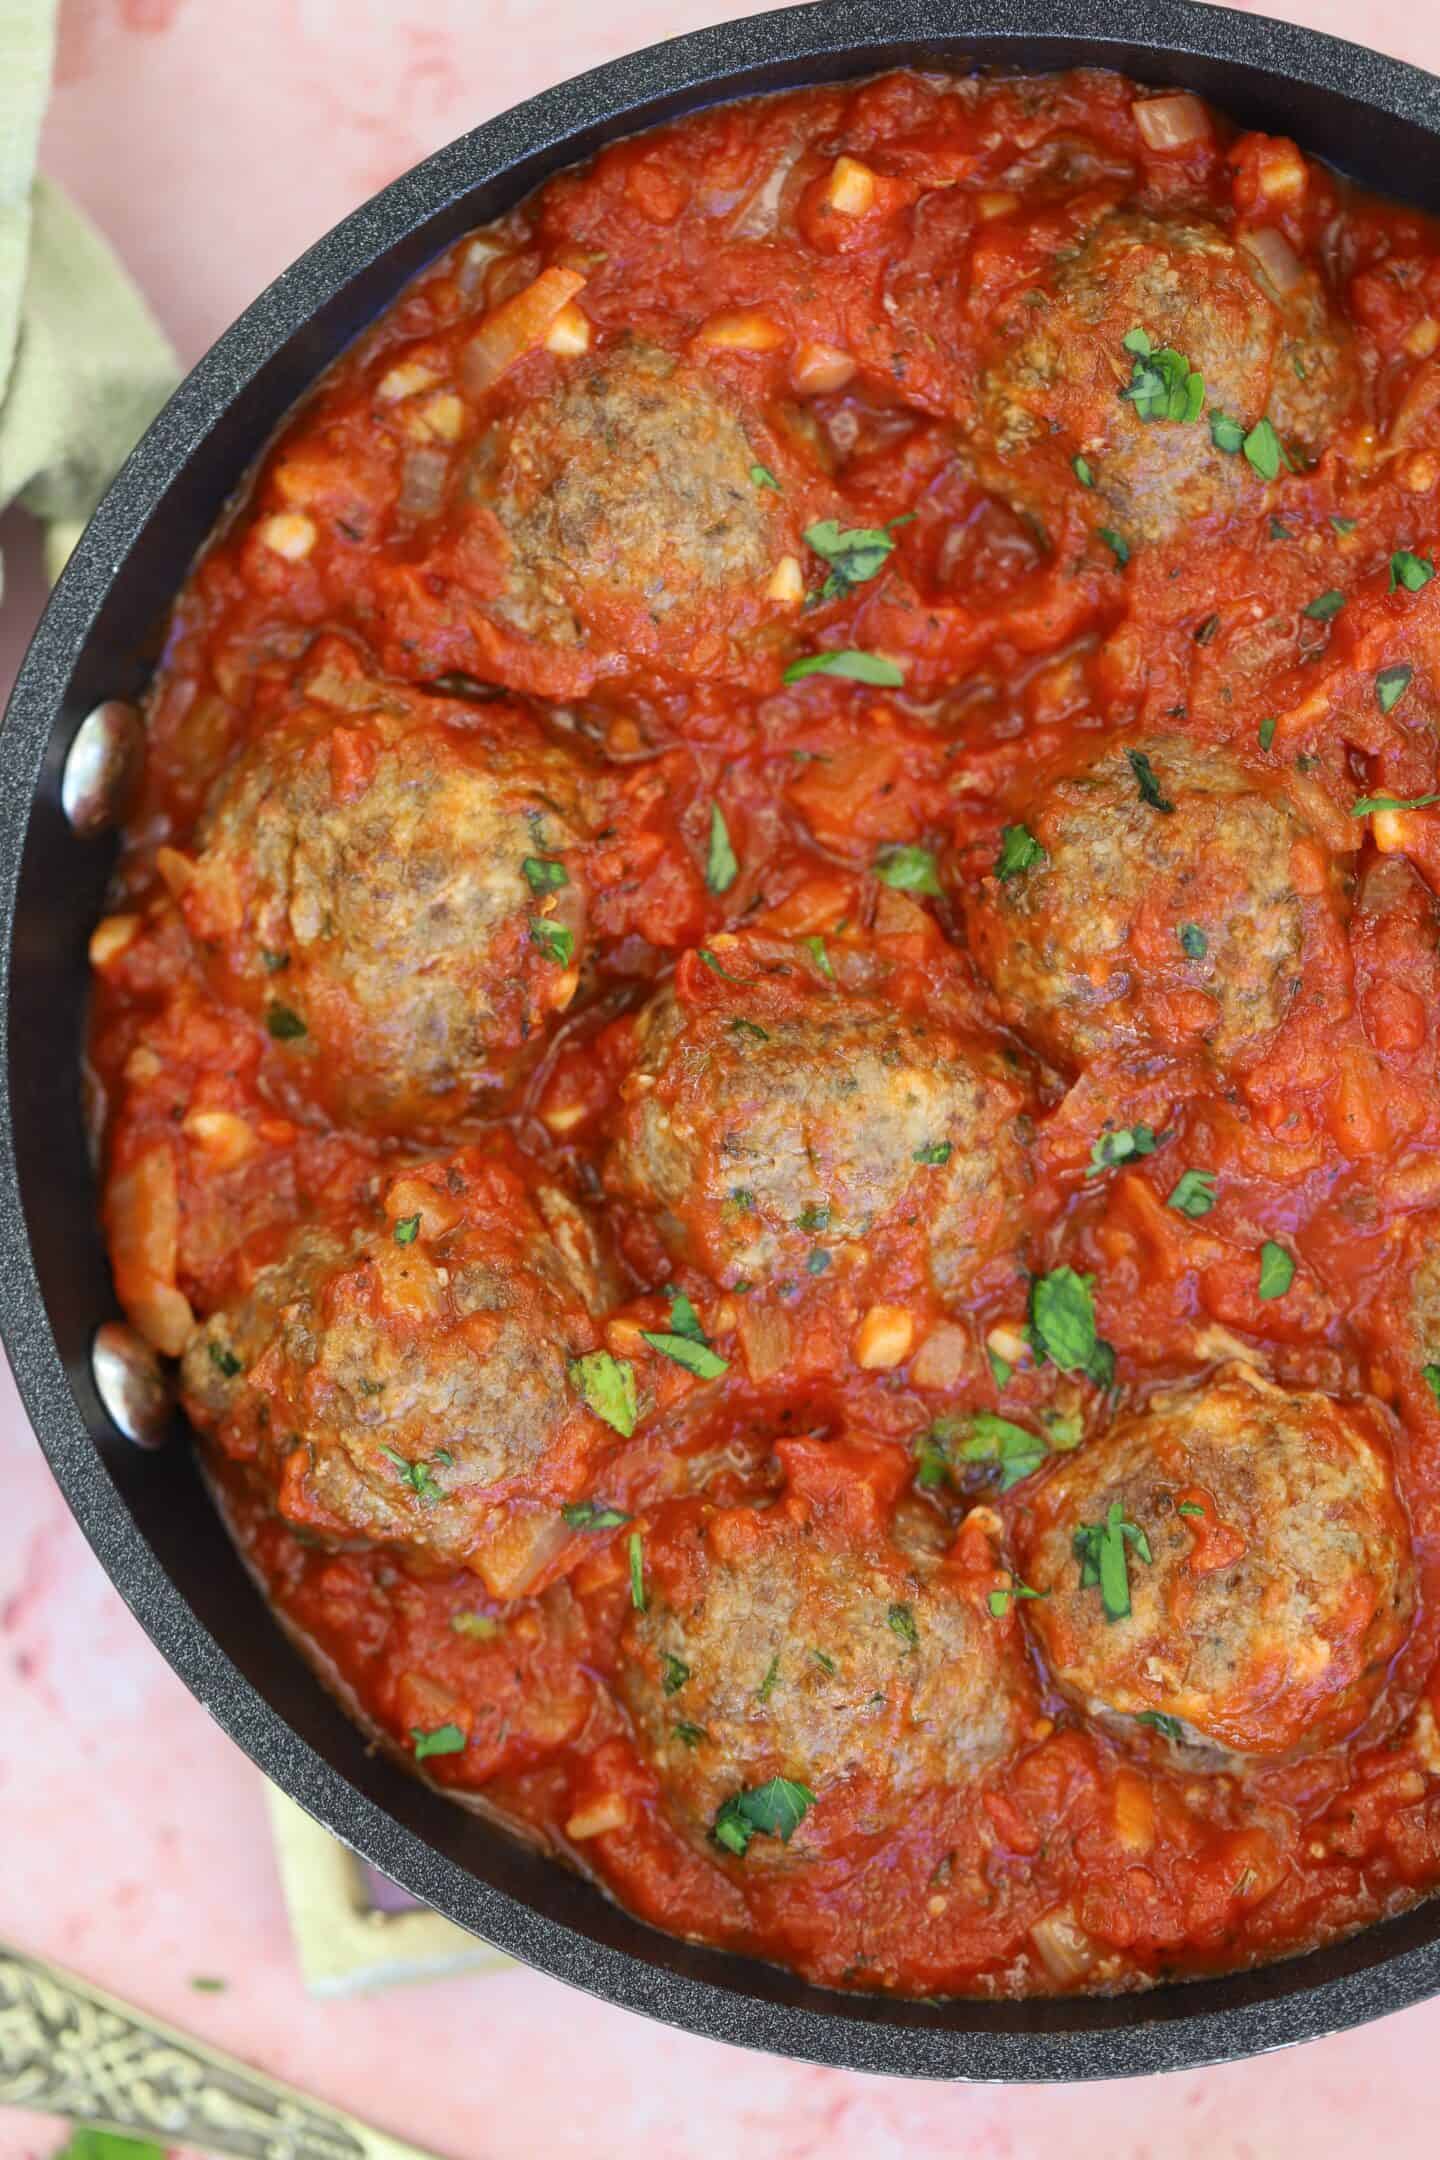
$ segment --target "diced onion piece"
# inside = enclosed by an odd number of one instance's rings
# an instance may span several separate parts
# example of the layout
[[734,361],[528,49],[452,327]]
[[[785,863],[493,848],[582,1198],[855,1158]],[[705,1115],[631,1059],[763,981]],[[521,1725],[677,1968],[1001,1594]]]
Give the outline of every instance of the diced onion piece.
[[565,1833],[573,1841],[580,1842],[604,1833],[628,1827],[631,1817],[630,1803],[625,1795],[612,1792],[574,1812],[565,1823]]
[[442,392],[430,398],[407,416],[406,427],[412,439],[420,441],[435,440],[451,443],[458,441],[464,427],[466,412],[461,400],[454,392]]
[[1275,228],[1266,226],[1243,232],[1240,237],[1240,244],[1251,256],[1277,294],[1284,298],[1302,282],[1304,275],[1303,266],[1284,234]]
[[197,877],[197,870],[194,861],[179,850],[162,845],[156,852],[156,868],[172,896],[180,899]]
[[93,931],[89,943],[89,958],[93,968],[102,969],[126,950],[138,934],[141,920],[138,915],[121,913],[103,918]]
[[191,1111],[183,1120],[182,1129],[186,1136],[200,1148],[217,1170],[232,1169],[256,1151],[258,1140],[248,1121],[236,1113],[220,1109]]
[[495,240],[477,238],[467,247],[457,275],[457,283],[462,296],[467,300],[474,300],[481,291],[492,265],[504,255],[505,251]]
[[132,1322],[155,1348],[169,1356],[180,1356],[196,1324],[189,1302],[176,1286],[179,1228],[178,1182],[173,1154],[168,1144],[148,1149],[127,1172],[113,1180],[106,1195],[106,1215],[117,1292]]
[[1427,316],[1415,325],[1403,341],[1405,349],[1410,356],[1419,359],[1429,358],[1440,345],[1440,323],[1433,317]]
[[552,965],[547,971],[539,987],[543,1000],[552,1012],[561,1012],[566,1010],[576,994],[579,984],[579,970],[572,968],[557,971]]
[[423,517],[433,514],[442,504],[449,472],[449,458],[439,449],[418,449],[408,453],[404,461],[397,507],[406,515]]
[[387,371],[377,386],[375,394],[378,401],[386,403],[397,402],[434,387],[441,379],[440,374],[433,368],[416,361],[398,363]]
[[1015,192],[1008,190],[982,191],[975,199],[976,213],[982,221],[991,221],[1010,214],[1019,206],[1020,198]]
[[1385,854],[1405,852],[1407,827],[1411,813],[1388,810],[1373,813],[1370,820],[1371,836],[1378,851]]
[[1201,100],[1188,93],[1179,93],[1156,98],[1132,101],[1132,110],[1139,132],[1147,148],[1157,152],[1176,150],[1209,139],[1211,132],[1209,116]]
[[1440,462],[1434,454],[1416,453],[1403,459],[1397,468],[1397,476],[1403,489],[1412,494],[1424,494],[1432,492],[1440,478]]
[[584,1101],[570,1103],[562,1102],[542,1109],[541,1120],[551,1132],[560,1135],[570,1132],[585,1120],[589,1113],[589,1107]]
[[926,1390],[945,1390],[957,1387],[974,1371],[974,1354],[968,1332],[961,1327],[943,1322],[930,1331],[912,1360],[911,1377],[916,1386]]
[[316,526],[310,518],[299,512],[278,512],[262,520],[257,529],[259,539],[266,548],[286,560],[294,562],[305,559],[314,548],[318,535]]
[[766,587],[767,598],[783,604],[798,605],[803,601],[805,589],[804,576],[799,559],[792,555],[785,555],[777,565]]
[[1090,1939],[1076,1923],[1068,1908],[1059,1908],[1042,1917],[1030,1928],[1030,1938],[1052,1978],[1061,1982],[1077,1980],[1089,1972],[1095,1961],[1095,1951]]
[[562,356],[573,356],[585,353],[591,345],[591,324],[583,311],[573,302],[569,302],[558,311],[552,322],[544,341],[547,351]]
[[852,380],[857,370],[857,364],[852,355],[843,349],[819,342],[807,342],[800,346],[791,364],[791,383],[798,393],[807,396],[820,395],[840,390]]
[[877,174],[864,163],[842,154],[834,163],[826,185],[825,198],[831,210],[850,216],[864,216],[874,207],[877,189]]
[[1013,1366],[1026,1362],[1029,1356],[1028,1336],[1020,1324],[1000,1322],[991,1327],[986,1336],[987,1349],[996,1357]]
[[1287,206],[1294,205],[1305,193],[1308,186],[1308,173],[1304,160],[1294,143],[1284,139],[1278,139],[1267,143],[1258,161],[1257,178],[1260,191],[1267,203]]
[[801,147],[798,141],[782,154],[760,185],[738,208],[729,229],[731,238],[766,238],[775,230],[786,183],[799,157]]
[[527,1595],[541,1578],[552,1561],[569,1543],[571,1534],[558,1507],[550,1507],[538,1511],[495,1516],[482,1532],[468,1563],[492,1596],[504,1600]]
[[865,1370],[889,1370],[903,1363],[910,1353],[915,1340],[915,1324],[912,1314],[904,1307],[877,1304],[869,1308],[856,1333],[854,1352],[857,1364]]
[[696,343],[708,348],[763,352],[775,350],[787,343],[787,332],[770,318],[753,310],[723,311],[712,316],[701,326],[696,338]]
[[490,311],[464,349],[461,365],[465,387],[474,395],[489,389],[520,359],[543,344],[557,316],[577,295],[587,281],[576,272],[552,265],[520,291]]
[[1148,1851],[1153,1844],[1155,1833],[1155,1811],[1149,1783],[1130,1770],[1121,1768],[1116,1774],[1114,1793],[1114,1813],[1116,1833],[1120,1843],[1129,1851],[1136,1853]]
[[762,1381],[775,1376],[789,1365],[792,1348],[791,1330],[788,1316],[772,1307],[753,1305],[747,1300],[742,1302],[737,1327],[751,1380]]

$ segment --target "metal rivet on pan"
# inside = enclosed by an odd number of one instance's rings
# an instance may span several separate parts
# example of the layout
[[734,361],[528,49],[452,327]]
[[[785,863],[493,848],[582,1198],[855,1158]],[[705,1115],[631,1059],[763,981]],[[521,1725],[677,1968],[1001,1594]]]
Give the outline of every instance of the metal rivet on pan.
[[137,707],[114,698],[95,707],[80,725],[66,758],[61,787],[62,808],[72,828],[82,836],[95,835],[119,823],[126,814],[140,777],[143,759],[143,725]]
[[147,1448],[160,1448],[167,1438],[173,1408],[172,1389],[157,1353],[129,1324],[111,1320],[98,1327],[92,1350],[92,1373],[101,1402],[116,1428],[135,1444]]

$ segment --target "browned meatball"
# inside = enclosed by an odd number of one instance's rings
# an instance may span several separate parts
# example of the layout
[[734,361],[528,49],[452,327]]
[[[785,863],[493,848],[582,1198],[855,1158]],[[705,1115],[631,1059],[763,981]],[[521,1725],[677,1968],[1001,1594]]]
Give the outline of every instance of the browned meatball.
[[1066,765],[1043,780],[1023,813],[1023,838],[1011,862],[1004,855],[971,896],[968,917],[972,948],[1010,1023],[1060,1065],[1074,1067],[1138,1043],[1204,1040],[1222,1060],[1233,1060],[1264,1041],[1282,1021],[1300,984],[1305,924],[1291,853],[1307,831],[1286,799],[1253,778],[1228,753],[1178,738],[1111,739],[1084,763]]
[[182,1359],[182,1395],[189,1416],[270,1490],[282,1515],[325,1537],[394,1544],[473,1568],[498,1596],[528,1588],[564,1535],[558,1506],[580,1489],[606,1432],[581,1402],[568,1366],[596,1342],[583,1271],[571,1262],[575,1221],[552,1236],[515,1169],[477,1150],[414,1167],[390,1177],[376,1202],[325,1224],[301,1228],[238,1302],[208,1318]]
[[[1317,452],[1348,402],[1354,383],[1353,360],[1313,274],[1281,301],[1249,253],[1209,220],[1124,210],[1106,216],[1074,251],[1061,258],[1046,283],[1027,288],[1009,304],[981,385],[982,424],[977,441],[1023,489],[1022,461],[1039,444],[1063,445],[1064,457],[1083,456],[1111,525],[1129,542],[1165,542],[1201,519],[1229,513],[1257,497],[1257,477],[1243,457],[1215,445],[1208,414],[1219,411],[1249,429],[1267,415],[1288,445]],[[1187,420],[1145,419],[1121,393],[1130,383],[1133,359],[1123,340],[1139,329],[1156,347],[1178,352],[1205,384],[1203,408]]]
[[777,987],[737,1005],[686,1000],[683,975],[640,1016],[638,1060],[622,1088],[624,1107],[606,1171],[612,1192],[655,1213],[671,1248],[725,1284],[760,1281],[804,1264],[819,1246],[829,1252],[882,1238],[902,1224],[921,1224],[933,1282],[944,1295],[958,1294],[1004,1242],[1024,1176],[1014,1125],[1021,1094],[996,1053],[924,1019],[895,1013],[868,997]]
[[544,1026],[573,998],[584,948],[583,770],[517,710],[443,704],[332,672],[309,682],[307,702],[253,742],[217,783],[197,836],[198,856],[180,905],[224,992],[265,1016],[295,1085],[343,1120],[397,1131],[442,1127],[485,1105],[542,1046]]
[[[987,1609],[987,1585],[999,1581],[988,1522],[973,1517],[949,1557],[900,1551],[883,1519],[836,1521],[793,1490],[775,1507],[716,1509],[698,1501],[673,1503],[644,1537],[646,1604],[627,1624],[619,1682],[645,1754],[659,1772],[670,1808],[693,1833],[709,1833],[725,1800],[777,1777],[796,1781],[820,1799],[844,1780],[864,1779],[901,1801],[934,1786],[963,1784],[1008,1752],[1020,1736],[1023,1687],[1014,1634]],[[864,1459],[836,1442],[831,1479],[864,1479]]]
[[1206,1385],[1158,1399],[1145,1414],[1124,1417],[1045,1478],[1016,1525],[1023,1579],[1043,1594],[1024,1609],[1056,1681],[1091,1715],[1178,1721],[1180,1735],[1244,1755],[1270,1755],[1345,1735],[1365,1718],[1409,1629],[1415,1598],[1411,1537],[1393,1480],[1386,1420],[1375,1406],[1283,1391],[1237,1365]]

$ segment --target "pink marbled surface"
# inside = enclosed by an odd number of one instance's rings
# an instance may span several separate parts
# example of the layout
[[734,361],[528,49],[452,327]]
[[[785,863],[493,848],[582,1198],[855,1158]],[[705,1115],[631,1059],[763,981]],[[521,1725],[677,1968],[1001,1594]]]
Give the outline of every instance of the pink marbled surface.
[[[65,1510],[0,1368],[0,1925],[0,1935],[48,1954],[280,2074],[462,2160],[644,2154],[644,2160],[897,2160],[998,2160],[1083,2147],[1118,2160],[1267,2160],[1303,2149],[1310,2160],[1374,2150],[1405,2160],[1434,2152],[1430,2067],[1440,2052],[1440,2001],[1345,2038],[1223,2070],[1087,2091],[933,2089],[793,2066],[670,2033],[517,1970],[336,2004],[309,2001],[296,1978],[256,1773],[182,1689],[112,1592]],[[619,0],[604,9],[561,0],[68,0],[45,161],[106,230],[144,284],[188,363],[267,280],[356,202],[452,135],[546,84],[655,38],[717,19],[711,0]],[[1440,69],[1440,11],[1431,0],[1286,0],[1285,14]],[[0,686],[7,686],[41,597],[32,553],[14,519],[6,523],[7,593],[0,629]],[[53,2152],[55,2125],[0,2115],[0,2160]],[[226,1993],[195,1994],[194,1974],[225,1975]]]

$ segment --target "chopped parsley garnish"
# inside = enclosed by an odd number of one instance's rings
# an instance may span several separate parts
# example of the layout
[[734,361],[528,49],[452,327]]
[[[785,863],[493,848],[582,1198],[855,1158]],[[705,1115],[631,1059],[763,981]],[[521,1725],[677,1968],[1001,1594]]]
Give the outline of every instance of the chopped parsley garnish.
[[634,1370],[629,1360],[620,1360],[603,1350],[567,1361],[567,1376],[570,1383],[591,1411],[625,1438],[632,1437],[638,1415],[638,1406]]
[[677,1721],[672,1729],[676,1738],[685,1746],[692,1750],[709,1737],[705,1728],[691,1722]]
[[1164,814],[1173,814],[1175,805],[1164,794],[1149,758],[1145,752],[1127,748],[1126,755],[1136,781],[1140,797],[1145,803]]
[[1118,567],[1122,568],[1129,563],[1131,551],[1129,545],[1123,536],[1114,529],[1106,527],[1097,528],[1098,536],[1112,553]]
[[893,661],[883,656],[857,650],[846,649],[827,651],[796,661],[785,669],[782,680],[788,685],[815,675],[829,675],[877,687],[899,688],[904,684],[903,670]]
[[1132,359],[1131,381],[1120,391],[1120,397],[1132,404],[1138,418],[1145,421],[1166,420],[1185,423],[1196,421],[1203,407],[1205,390],[1203,377],[1172,347],[1157,348],[1145,329],[1137,327],[1128,332],[1121,343]]
[[882,528],[844,528],[833,518],[808,526],[804,534],[805,541],[830,567],[830,572],[821,590],[820,600],[827,601],[845,597],[855,586],[873,579],[884,566],[895,546],[892,534],[894,526],[911,520],[907,517],[895,519]]
[[573,957],[574,935],[570,929],[540,918],[532,918],[529,927],[530,939],[549,960],[562,967],[568,967]]
[[1046,850],[1024,824],[1011,824],[1002,828],[1000,851],[994,867],[994,874],[1000,882],[1005,882],[1043,863],[1048,859]]
[[[955,1451],[960,1459],[969,1462],[996,1462],[1000,1467],[1000,1489],[1003,1494],[1026,1477],[1046,1458],[1049,1448],[1044,1438],[992,1412],[981,1411],[957,1422],[962,1428],[968,1426],[968,1436],[956,1444]],[[933,1433],[949,1420],[945,1420],[930,1429]]]
[[1435,566],[1432,559],[1419,557],[1406,548],[1393,553],[1390,562],[1389,589],[1391,593],[1402,588],[1412,594],[1420,592],[1435,577]]
[[783,490],[779,481],[767,467],[757,462],[750,466],[750,479],[757,488],[766,489],[781,494]]
[[774,1653],[771,1658],[765,1674],[756,1692],[758,1700],[767,1704],[778,1681],[781,1661],[778,1653]]
[[1331,589],[1319,595],[1307,604],[1302,611],[1303,616],[1309,619],[1326,623],[1333,621],[1345,606],[1345,595],[1337,590]]
[[305,1022],[289,1007],[279,1003],[272,1003],[267,1010],[266,1025],[269,1035],[276,1041],[293,1041],[305,1037],[308,1031]]
[[413,1243],[418,1235],[421,1223],[421,1217],[418,1212],[413,1215],[398,1219],[393,1226],[393,1239],[396,1244],[403,1246]]
[[725,818],[718,802],[711,805],[709,838],[706,868],[706,883],[711,892],[718,895],[727,892],[739,874],[739,863],[733,848]]
[[1109,1386],[1114,1375],[1114,1352],[1097,1334],[1091,1287],[1094,1278],[1064,1267],[1032,1279],[1029,1302],[1030,1338],[1038,1354],[1066,1372],[1086,1374],[1097,1386]]
[[1179,926],[1178,935],[1180,944],[1187,957],[1198,960],[1206,956],[1208,949],[1208,940],[1204,931],[1194,922],[1187,922]]
[[1413,680],[1413,667],[1407,664],[1398,664],[1379,671],[1375,677],[1375,692],[1380,711],[1385,714],[1390,713],[1404,697]]
[[1170,1715],[1156,1711],[1146,1711],[1136,1714],[1136,1722],[1152,1728],[1174,1744],[1182,1743],[1185,1737],[1182,1722]]
[[829,957],[825,939],[819,935],[812,935],[804,938],[803,942],[811,954],[820,973],[829,981],[835,981],[835,972]]
[[1282,1246],[1268,1239],[1262,1244],[1258,1295],[1265,1301],[1277,1299],[1289,1292],[1295,1273],[1295,1261]]
[[743,1016],[736,1016],[729,1021],[730,1033],[763,1043],[771,1039],[768,1032],[761,1024]]
[[950,1465],[941,1428],[949,1424],[949,1420],[937,1420],[936,1424],[920,1433],[915,1442],[917,1460],[916,1481],[920,1489],[928,1491],[939,1490],[949,1473]]
[[736,1793],[720,1805],[711,1832],[716,1842],[737,1856],[743,1857],[756,1834],[775,1836],[787,1844],[817,1797],[812,1790],[801,1783],[777,1776],[763,1785]]
[[557,860],[535,856],[526,856],[522,862],[522,870],[532,891],[538,895],[561,889],[569,885],[570,880],[565,865]]
[[222,1376],[228,1379],[238,1376],[243,1368],[240,1360],[229,1348],[212,1339],[208,1345],[208,1353],[212,1364]]
[[677,1693],[691,1677],[691,1669],[686,1662],[670,1652],[662,1652],[661,1657],[663,1693],[668,1697]]
[[[389,1460],[399,1473],[402,1482],[412,1490],[421,1501],[432,1506],[444,1498],[443,1489],[435,1478],[429,1464],[423,1461],[411,1461],[387,1444],[381,1443],[378,1451]],[[442,1453],[448,1461],[454,1461],[445,1450],[433,1458],[440,1461]]]
[[1138,1525],[1124,1519],[1121,1501],[1112,1501],[1104,1523],[1082,1525],[1075,1533],[1072,1550],[1081,1564],[1080,1589],[1099,1586],[1105,1618],[1112,1623],[1130,1616],[1131,1600],[1126,1548],[1133,1548],[1139,1559],[1149,1565],[1153,1559],[1145,1532]]
[[1167,1198],[1167,1206],[1191,1218],[1201,1218],[1214,1208],[1217,1174],[1195,1169],[1186,1169]]
[[410,1728],[415,1760],[421,1762],[432,1756],[447,1756],[463,1752],[467,1744],[464,1732],[455,1723],[447,1723],[430,1731],[419,1728]]
[[893,889],[936,896],[941,892],[935,858],[932,852],[917,845],[894,845],[883,848],[879,853],[874,864],[875,875]]
[[1091,490],[1095,484],[1094,473],[1089,463],[1083,455],[1077,454],[1072,460],[1072,469],[1081,486]]
[[1407,811],[1431,806],[1440,800],[1440,793],[1433,792],[1405,798],[1385,794],[1363,797],[1352,806],[1351,815],[1358,818],[1382,811]]
[[452,1631],[466,1639],[478,1641],[492,1640],[500,1634],[500,1623],[489,1616],[473,1610],[459,1610],[450,1615],[449,1625]]
[[910,1605],[900,1602],[891,1602],[887,1614],[887,1624],[904,1644],[907,1652],[918,1647],[920,1634]]
[[1047,1598],[1050,1594],[1049,1590],[1041,1591],[1032,1588],[1015,1576],[1008,1587],[994,1589],[988,1593],[987,1604],[993,1618],[1004,1619],[1012,1600]]
[[644,1612],[648,1606],[644,1575],[643,1537],[641,1532],[635,1531],[629,1535],[627,1546],[631,1604],[636,1611]]
[[278,973],[288,968],[290,964],[290,954],[286,951],[262,949],[261,957],[266,973]]
[[1257,733],[1259,746],[1262,752],[1268,752],[1273,744],[1278,722],[1276,717],[1269,717],[1261,721]]
[[1228,454],[1237,454],[1242,450],[1246,437],[1246,430],[1240,422],[1221,410],[1212,408],[1209,414],[1209,423],[1212,442],[1215,447]]
[[948,1140],[923,1145],[914,1151],[913,1160],[920,1164],[934,1167],[947,1165],[953,1151],[952,1144]]
[[1111,1128],[1101,1133],[1092,1144],[1090,1163],[1085,1173],[1087,1179],[1091,1179],[1124,1162],[1153,1153],[1158,1143],[1154,1130],[1145,1123],[1127,1128]]
[[1433,1397],[1440,1403],[1440,1364],[1428,1363],[1421,1368],[1422,1376]]
[[566,1503],[561,1509],[562,1519],[572,1529],[589,1532],[595,1532],[621,1527],[630,1520],[629,1515],[611,1505],[593,1500]]

